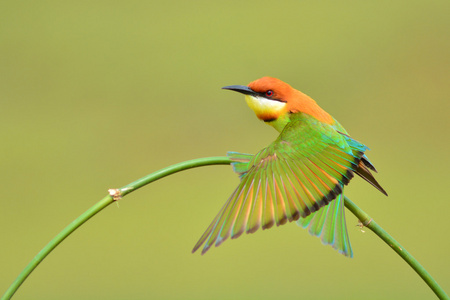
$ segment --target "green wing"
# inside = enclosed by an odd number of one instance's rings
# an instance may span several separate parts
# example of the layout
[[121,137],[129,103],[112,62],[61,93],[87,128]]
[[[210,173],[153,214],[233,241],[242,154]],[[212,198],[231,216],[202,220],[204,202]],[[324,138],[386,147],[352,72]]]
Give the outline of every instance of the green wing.
[[[236,154],[232,155],[234,170],[241,174],[241,182],[197,243],[194,248],[193,253],[205,243],[202,254],[206,252],[212,245],[218,246],[229,237],[237,239],[243,232],[252,233],[260,228],[265,229],[271,228],[274,224],[278,226],[307,217],[329,203],[342,193],[344,185],[348,183],[356,169],[366,147],[359,143],[352,146],[347,143],[346,138],[330,126],[322,123],[307,115],[301,114],[296,114],[280,135],[277,140],[250,159],[250,155],[242,154]],[[338,217],[342,217],[339,211],[343,211],[343,205],[333,205],[328,209]],[[345,254],[350,256],[352,251],[339,250]],[[320,214],[326,216],[328,212]]]

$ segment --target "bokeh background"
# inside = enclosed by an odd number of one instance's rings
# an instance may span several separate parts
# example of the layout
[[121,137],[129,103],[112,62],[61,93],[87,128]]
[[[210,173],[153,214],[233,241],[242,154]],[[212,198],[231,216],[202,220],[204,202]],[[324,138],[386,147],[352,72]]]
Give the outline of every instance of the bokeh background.
[[[387,198],[357,177],[347,189],[347,195],[376,220],[422,263],[444,289],[450,293],[449,188],[449,105],[450,1],[419,1],[4,1],[0,6],[0,104],[1,112],[0,183],[0,293],[4,292],[22,269],[61,229],[104,196],[109,188],[118,188],[160,168],[192,158],[224,155],[228,150],[255,153],[275,139],[278,133],[256,119],[241,95],[221,90],[221,86],[246,83],[263,76],[278,77],[313,97],[357,138],[372,149],[368,154],[379,171],[377,178],[389,193]],[[355,258],[346,259],[293,224],[228,241],[203,256],[190,251],[239,181],[228,166],[213,166],[183,172],[154,183],[124,198],[119,205],[111,205],[69,237],[36,269],[17,293],[15,299],[359,299],[420,299],[434,299],[434,295],[405,262],[370,231],[361,232],[353,215],[346,213]]]

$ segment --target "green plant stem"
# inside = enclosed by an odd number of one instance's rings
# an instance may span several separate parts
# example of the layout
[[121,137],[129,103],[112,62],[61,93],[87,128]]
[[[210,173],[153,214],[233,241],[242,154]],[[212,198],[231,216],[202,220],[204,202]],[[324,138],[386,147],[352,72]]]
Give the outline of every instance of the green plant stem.
[[[31,273],[42,261],[46,256],[74,231],[96,214],[112,203],[120,199],[124,196],[152,182],[177,172],[197,167],[211,165],[227,165],[231,163],[229,157],[210,157],[191,160],[179,163],[162,169],[146,176],[119,189],[115,190],[96,204],[72,222],[44,247],[23,270],[1,298],[2,300],[11,298],[21,285]],[[447,295],[430,275],[409,253],[362,210],[347,198],[345,198],[345,205],[362,223],[362,224],[370,229],[382,239],[402,257],[422,278],[430,287],[440,299],[450,299]]]
[[111,195],[106,196],[76,219],[65,228],[46,245],[32,260],[19,275],[2,297],[1,300],[10,299],[35,268],[43,261],[48,254],[52,251],[66,238],[73,232],[92,217],[112,203],[129,193],[142,187],[152,182],[174,173],[192,168],[210,165],[229,165],[231,162],[228,157],[210,157],[191,160],[179,163],[162,169],[135,181],[117,190],[120,192],[119,198],[113,199],[115,198]]
[[371,230],[388,245],[413,268],[416,272],[425,282],[433,291],[438,297],[440,299],[450,299],[448,295],[445,292],[426,270],[413,256],[390,235],[367,214],[362,210],[354,203],[349,199],[345,196],[345,207],[353,213],[359,220],[363,225]]

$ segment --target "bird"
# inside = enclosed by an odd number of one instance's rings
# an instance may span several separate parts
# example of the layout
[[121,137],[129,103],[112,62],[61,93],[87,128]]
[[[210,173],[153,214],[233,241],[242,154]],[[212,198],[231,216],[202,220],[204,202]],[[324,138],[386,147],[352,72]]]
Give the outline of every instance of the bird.
[[300,227],[307,228],[311,235],[319,237],[323,244],[331,246],[340,253],[348,257],[354,257],[345,221],[344,200],[344,186],[357,174],[381,192],[387,196],[386,192],[376,180],[371,172],[378,172],[364,153],[370,148],[351,137],[340,123],[324,110],[310,97],[277,78],[263,77],[246,85],[230,85],[222,88],[244,94],[247,105],[254,111],[258,119],[271,126],[280,133],[274,142],[254,155],[236,152],[228,152],[233,170],[240,176],[240,183],[191,251],[195,252],[204,244],[201,254],[206,253],[212,245],[219,246],[230,237],[234,239],[245,233],[255,233],[259,228],[263,230],[295,221]]

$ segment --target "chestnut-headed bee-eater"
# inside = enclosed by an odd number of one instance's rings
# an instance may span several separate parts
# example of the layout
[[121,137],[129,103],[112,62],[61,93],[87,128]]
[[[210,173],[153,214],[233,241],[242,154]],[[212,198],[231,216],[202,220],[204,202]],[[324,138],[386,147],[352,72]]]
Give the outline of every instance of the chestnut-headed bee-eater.
[[294,221],[303,228],[308,227],[310,234],[321,238],[322,243],[330,245],[348,258],[353,256],[345,221],[343,189],[356,173],[386,195],[384,190],[375,179],[370,171],[377,171],[364,153],[368,148],[348,135],[347,131],[329,114],[320,107],[313,99],[278,79],[264,76],[246,86],[238,85],[227,86],[222,88],[244,94],[246,102],[260,120],[275,128],[280,134],[275,141],[255,155],[229,152],[233,168],[240,176],[240,183],[194,247],[193,253],[204,244],[202,255],[214,244],[219,247],[228,237],[237,238],[244,232],[253,233],[260,228],[269,229],[275,224],[279,226]]

